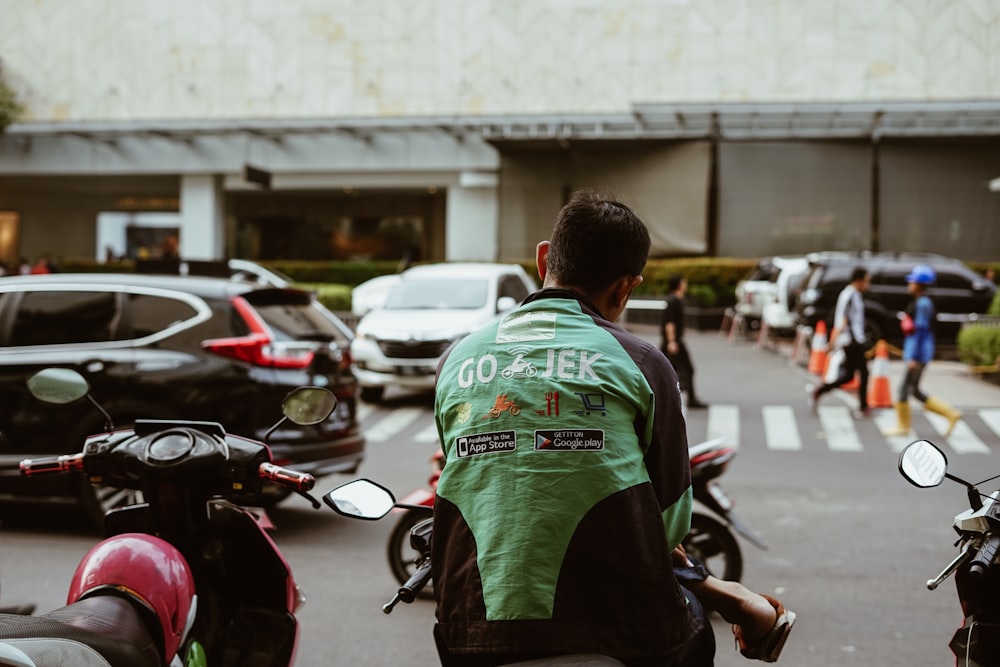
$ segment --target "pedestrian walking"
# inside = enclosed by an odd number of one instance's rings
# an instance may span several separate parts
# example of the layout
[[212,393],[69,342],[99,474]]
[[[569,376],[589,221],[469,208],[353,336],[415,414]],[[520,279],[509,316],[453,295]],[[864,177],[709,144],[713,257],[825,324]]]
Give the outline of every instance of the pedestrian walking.
[[836,305],[833,326],[830,337],[830,346],[836,351],[842,353],[843,359],[839,366],[837,375],[834,379],[818,386],[808,385],[810,405],[815,410],[822,395],[851,381],[857,372],[859,376],[859,402],[858,415],[862,417],[871,416],[867,400],[868,370],[866,351],[865,316],[864,312],[863,293],[868,289],[870,282],[870,274],[862,267],[856,267],[852,272],[849,284],[841,291]]
[[933,359],[935,351],[934,325],[936,314],[933,302],[926,293],[928,286],[935,282],[936,276],[934,269],[926,265],[917,265],[906,277],[908,292],[914,297],[901,316],[901,328],[905,336],[903,350],[904,371],[895,408],[897,416],[897,427],[884,435],[908,435],[911,430],[911,410],[909,399],[911,395],[924,404],[927,409],[945,417],[949,423],[945,436],[949,436],[962,413],[940,399],[925,394],[919,386],[924,371],[928,363]]
[[688,285],[687,280],[682,275],[673,275],[668,280],[668,294],[661,322],[661,349],[672,364],[678,377],[681,389],[687,396],[686,407],[695,409],[708,407],[697,397],[693,381],[695,371],[692,360],[684,339],[684,299]]

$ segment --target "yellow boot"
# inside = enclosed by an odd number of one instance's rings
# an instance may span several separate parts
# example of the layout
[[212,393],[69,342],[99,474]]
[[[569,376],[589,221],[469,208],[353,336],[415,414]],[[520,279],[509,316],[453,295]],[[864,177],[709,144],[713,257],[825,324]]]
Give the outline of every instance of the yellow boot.
[[911,430],[911,407],[908,401],[899,401],[894,404],[896,412],[898,425],[895,429],[891,429],[882,434],[886,436],[904,436],[910,434]]
[[948,428],[944,435],[946,437],[950,435],[957,422],[961,416],[961,412],[940,400],[934,397],[928,397],[925,403],[926,408],[931,411],[943,416],[948,420],[949,424]]

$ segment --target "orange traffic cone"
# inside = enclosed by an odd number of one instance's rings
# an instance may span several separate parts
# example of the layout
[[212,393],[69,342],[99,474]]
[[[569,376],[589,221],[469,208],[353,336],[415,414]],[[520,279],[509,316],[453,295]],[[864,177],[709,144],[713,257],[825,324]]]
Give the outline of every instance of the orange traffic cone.
[[889,351],[887,341],[879,340],[875,347],[875,355],[872,367],[871,379],[868,390],[868,404],[870,408],[887,408],[893,405],[888,375],[889,365]]
[[827,352],[828,343],[826,323],[822,320],[818,320],[812,339],[810,355],[808,367],[808,372],[820,376],[824,375],[828,363]]

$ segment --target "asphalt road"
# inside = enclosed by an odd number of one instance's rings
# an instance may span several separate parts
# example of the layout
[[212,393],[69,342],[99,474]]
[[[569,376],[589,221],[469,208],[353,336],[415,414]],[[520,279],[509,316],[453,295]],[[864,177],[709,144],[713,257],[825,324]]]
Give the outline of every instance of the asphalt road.
[[[700,396],[712,406],[687,415],[691,442],[722,432],[732,438],[740,452],[721,482],[737,503],[737,512],[771,548],[764,552],[743,541],[746,585],[776,595],[800,616],[779,664],[817,667],[942,665],[953,662],[946,645],[961,618],[952,582],[930,592],[924,585],[954,557],[953,515],[967,507],[964,489],[951,483],[929,491],[911,488],[897,473],[897,444],[880,435],[878,420],[842,419],[854,398],[843,393],[824,397],[825,412],[814,414],[804,402],[805,370],[779,353],[758,349],[746,341],[731,342],[710,332],[691,336]],[[380,610],[395,588],[386,564],[385,545],[393,521],[349,521],[294,497],[271,515],[277,526],[274,536],[309,598],[300,615],[302,631],[297,664],[303,667],[334,665],[436,665],[431,633],[433,606],[427,601],[399,607],[388,617]],[[75,563],[96,540],[72,512],[38,512],[22,509],[7,514],[0,535],[0,600],[35,600],[43,609],[61,605]],[[369,455],[360,473],[404,494],[425,483],[436,442],[429,438],[430,398],[390,391],[384,404],[363,410]],[[976,410],[993,404],[993,394],[969,390],[968,404],[951,399],[966,410],[969,436],[987,444],[985,452],[960,453],[946,446],[953,473],[976,480],[1000,472],[996,435]],[[718,667],[746,665],[734,650],[728,625],[716,618]],[[915,409],[914,425],[919,435],[932,437],[935,424]],[[328,489],[348,479],[334,476],[320,481],[319,488]]]

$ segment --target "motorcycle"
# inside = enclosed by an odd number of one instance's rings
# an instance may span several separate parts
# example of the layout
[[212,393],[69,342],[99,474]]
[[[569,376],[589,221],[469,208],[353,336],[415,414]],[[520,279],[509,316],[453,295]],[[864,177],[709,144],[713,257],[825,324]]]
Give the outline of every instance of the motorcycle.
[[1000,565],[996,562],[1000,547],[1000,489],[987,496],[978,490],[979,485],[996,479],[996,476],[974,484],[948,473],[946,455],[930,441],[919,440],[908,444],[900,454],[898,469],[905,479],[919,488],[932,488],[948,479],[965,486],[970,507],[954,517],[954,528],[959,537],[956,545],[961,551],[936,578],[927,581],[927,589],[934,590],[950,576],[955,573],[957,591],[965,622],[953,635],[949,647],[956,658],[956,664],[968,667],[1000,667]]
[[[265,530],[263,513],[259,516],[250,508],[263,506],[266,485],[278,485],[306,497],[317,510],[323,505],[310,494],[314,477],[272,464],[266,438],[287,420],[301,425],[323,422],[336,406],[336,398],[324,388],[300,387],[289,394],[282,403],[283,416],[259,442],[228,433],[216,422],[137,419],[131,428],[113,429],[87,437],[81,453],[21,461],[22,475],[83,473],[94,483],[140,492],[143,502],[111,510],[105,517],[106,538],[93,547],[77,566],[64,607],[38,616],[0,615],[0,655],[19,652],[20,665],[186,666],[227,665],[286,667],[293,664],[298,636],[297,609],[306,601],[280,551]],[[87,398],[99,408],[84,378],[70,369],[44,369],[28,379],[34,397],[57,405]]]
[[[715,516],[697,509],[692,514],[690,532],[683,542],[685,550],[699,559],[714,576],[732,581],[740,581],[743,571],[743,555],[733,531],[757,547],[766,550],[767,546],[734,512],[735,503],[717,482],[738,451],[726,445],[724,438],[714,438],[689,448],[693,496],[700,506],[712,512]],[[431,458],[431,474],[428,480],[428,488],[418,488],[399,501],[393,511],[402,513],[390,534],[387,546],[387,556],[391,572],[398,583],[404,584],[418,567],[409,547],[411,529],[429,516],[433,507],[438,480],[444,465],[444,450],[438,449]],[[420,592],[420,597],[434,597],[431,583]]]

